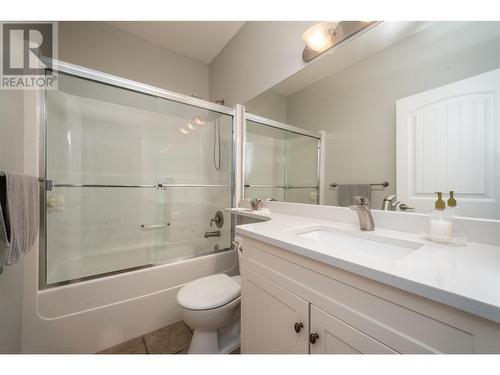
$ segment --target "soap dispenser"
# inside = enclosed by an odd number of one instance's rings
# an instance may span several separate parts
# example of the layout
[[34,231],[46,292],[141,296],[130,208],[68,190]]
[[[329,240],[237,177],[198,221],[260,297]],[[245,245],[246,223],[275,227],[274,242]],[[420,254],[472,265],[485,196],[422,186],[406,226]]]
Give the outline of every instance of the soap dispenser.
[[447,205],[450,212],[450,215],[453,217],[460,216],[460,213],[458,208],[457,207],[457,202],[454,196],[454,191],[450,191],[449,194],[450,195],[448,200],[447,201]]
[[451,240],[453,235],[453,224],[451,218],[449,214],[446,210],[446,204],[442,197],[442,192],[436,192],[438,198],[435,202],[435,210],[431,213],[429,221],[429,235],[431,239],[442,242],[447,242]]

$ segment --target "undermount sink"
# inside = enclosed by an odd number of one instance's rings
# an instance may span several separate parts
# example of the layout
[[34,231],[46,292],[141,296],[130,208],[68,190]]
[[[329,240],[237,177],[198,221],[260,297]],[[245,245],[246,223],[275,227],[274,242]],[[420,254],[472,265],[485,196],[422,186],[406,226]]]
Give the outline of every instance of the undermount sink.
[[342,251],[343,250],[377,257],[381,256],[385,258],[400,259],[410,254],[417,249],[424,245],[422,243],[415,241],[385,236],[371,232],[354,231],[325,226],[315,226],[306,228],[297,229],[293,232],[300,237],[317,241],[325,249],[329,248]]

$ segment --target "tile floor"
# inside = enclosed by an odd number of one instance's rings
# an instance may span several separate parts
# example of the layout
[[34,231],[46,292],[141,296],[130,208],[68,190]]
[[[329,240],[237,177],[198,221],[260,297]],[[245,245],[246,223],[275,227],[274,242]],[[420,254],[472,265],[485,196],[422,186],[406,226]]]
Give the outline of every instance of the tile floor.
[[[180,321],[144,335],[101,351],[97,354],[187,354],[192,336],[192,330],[182,321]],[[240,350],[238,349],[230,354],[239,354]]]
[[192,331],[183,321],[180,321],[144,335],[101,351],[99,354],[187,354],[188,349],[191,341]]

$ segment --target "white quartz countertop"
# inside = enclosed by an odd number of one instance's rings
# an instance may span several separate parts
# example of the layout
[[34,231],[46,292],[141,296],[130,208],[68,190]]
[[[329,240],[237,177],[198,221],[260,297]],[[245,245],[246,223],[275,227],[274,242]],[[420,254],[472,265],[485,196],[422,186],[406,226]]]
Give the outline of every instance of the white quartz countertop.
[[423,244],[420,248],[411,250],[403,249],[399,256],[381,256],[375,251],[348,249],[340,240],[338,244],[332,242],[328,245],[322,241],[296,235],[299,231],[318,226],[350,231],[360,231],[359,226],[327,220],[284,214],[273,212],[269,221],[251,224],[240,225],[236,227],[236,233],[288,250],[292,252],[409,292],[500,323],[500,247],[476,243],[471,243],[461,246],[434,243],[421,238],[415,234],[379,229],[368,233],[404,240],[419,242]]

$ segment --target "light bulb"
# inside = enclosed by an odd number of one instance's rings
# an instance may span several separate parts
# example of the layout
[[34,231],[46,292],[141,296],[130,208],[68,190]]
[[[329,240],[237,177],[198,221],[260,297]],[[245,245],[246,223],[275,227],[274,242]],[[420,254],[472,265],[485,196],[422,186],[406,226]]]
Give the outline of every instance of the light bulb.
[[194,130],[195,129],[193,125],[190,123],[188,123],[187,126],[190,130]]
[[318,52],[322,51],[326,47],[327,47],[331,40],[337,23],[328,22],[324,22],[313,26],[305,31],[302,36],[303,39],[307,46],[311,49]]
[[194,123],[198,125],[204,125],[205,123],[206,122],[202,120],[198,117],[195,117],[193,120]]

